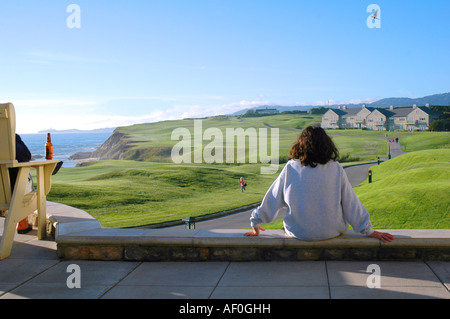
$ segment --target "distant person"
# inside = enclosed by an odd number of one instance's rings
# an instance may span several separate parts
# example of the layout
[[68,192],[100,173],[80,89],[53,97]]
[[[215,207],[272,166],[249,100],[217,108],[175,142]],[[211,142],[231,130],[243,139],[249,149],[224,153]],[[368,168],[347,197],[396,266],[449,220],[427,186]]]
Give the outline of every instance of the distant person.
[[250,223],[253,229],[244,236],[258,236],[262,229],[259,225],[274,221],[279,214],[286,214],[284,221],[284,230],[288,236],[304,240],[323,240],[335,237],[346,232],[350,224],[355,231],[367,236],[380,239],[384,242],[395,239],[391,234],[373,231],[369,214],[356,195],[342,167],[337,161],[339,157],[338,151],[331,139],[321,127],[308,126],[298,137],[290,152],[291,158],[275,181],[268,190],[260,206],[251,213]]
[[242,176],[239,180],[240,186],[241,184],[241,192],[244,192],[247,185],[243,177]]

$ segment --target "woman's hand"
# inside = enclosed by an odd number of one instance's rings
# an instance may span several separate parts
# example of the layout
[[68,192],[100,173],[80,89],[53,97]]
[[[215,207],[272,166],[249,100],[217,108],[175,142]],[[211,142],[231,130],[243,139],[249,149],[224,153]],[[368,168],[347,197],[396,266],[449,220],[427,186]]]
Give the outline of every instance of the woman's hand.
[[244,236],[258,236],[260,232],[260,231],[264,231],[266,230],[259,226],[257,228],[253,227],[252,226],[253,230],[244,234]]
[[384,242],[392,242],[390,241],[394,240],[394,236],[388,233],[381,232],[375,231],[368,237],[376,238],[382,240]]

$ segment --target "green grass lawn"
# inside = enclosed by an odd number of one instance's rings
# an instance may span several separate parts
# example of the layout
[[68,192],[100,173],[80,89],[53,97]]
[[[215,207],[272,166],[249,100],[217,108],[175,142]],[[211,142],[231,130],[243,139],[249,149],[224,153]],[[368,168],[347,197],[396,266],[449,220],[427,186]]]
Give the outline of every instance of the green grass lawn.
[[[170,139],[174,129],[184,127],[194,134],[192,119],[135,125],[118,128],[118,132],[126,134],[127,156],[137,160],[114,160],[93,162],[83,167],[63,168],[52,179],[53,186],[48,199],[85,210],[100,221],[104,227],[131,227],[182,219],[189,216],[198,216],[235,208],[261,201],[264,195],[281,170],[274,174],[264,175],[260,173],[262,164],[248,164],[248,151],[245,164],[175,164],[171,162],[170,151],[177,142]],[[448,213],[449,174],[448,151],[450,140],[447,133],[431,133],[387,132],[390,138],[398,137],[408,151],[424,149],[435,149],[435,151],[416,152],[394,159],[374,168],[374,182],[368,186],[366,182],[355,189],[371,215],[376,228],[449,228]],[[226,128],[280,128],[280,158],[286,160],[290,149],[301,129],[320,120],[320,116],[281,115],[256,118],[219,117],[202,120],[203,132],[209,128],[218,128],[225,134]],[[374,161],[377,156],[387,157],[388,144],[384,139],[386,133],[360,130],[337,130],[328,132],[348,162]],[[247,192],[241,193],[238,180],[242,175],[248,182]],[[203,140],[203,147],[210,143]],[[272,226],[276,228],[281,227],[279,223]]]
[[[231,165],[199,164],[181,165],[132,161],[99,161],[87,166],[62,169],[52,180],[52,189],[47,199],[62,203],[85,210],[101,222],[104,227],[131,227],[182,219],[189,216],[198,216],[217,212],[259,202],[274,179],[277,175],[262,175],[259,170],[261,165],[253,164],[229,166]],[[245,178],[248,184],[246,192],[241,193],[238,181],[241,176]]]
[[413,152],[393,159],[373,168],[373,183],[363,183],[356,187],[355,191],[371,215],[374,227],[381,228],[445,229],[450,227],[450,149],[438,149]]
[[[167,121],[155,123],[140,124],[117,128],[116,133],[125,135],[120,145],[122,153],[120,158],[133,160],[172,163],[171,150],[179,141],[172,139],[172,134],[176,129],[183,128],[188,130],[191,136],[191,146],[194,147],[194,119]],[[220,130],[223,142],[221,149],[223,154],[222,163],[226,163],[227,142],[233,142],[228,140],[226,136],[227,129],[234,129],[241,128],[248,133],[247,129],[255,129],[257,136],[261,138],[260,129],[267,130],[268,153],[271,154],[271,128],[279,128],[279,158],[283,162],[287,161],[290,148],[295,142],[302,129],[309,125],[319,123],[322,117],[316,115],[280,114],[271,116],[249,118],[227,117],[215,117],[202,119],[202,134],[212,127]],[[347,157],[347,161],[359,161],[376,160],[376,156],[385,157],[388,151],[386,141],[381,138],[371,138],[380,136],[375,132],[363,132],[362,136],[355,135],[355,129],[347,135],[346,131],[329,131],[338,146],[343,157]],[[246,140],[245,162],[249,164],[249,141],[248,136]],[[201,140],[204,149],[211,141],[205,137]],[[234,143],[234,152],[237,155],[237,138]],[[115,149],[110,151],[111,155],[121,153]],[[190,162],[194,162],[192,154]]]
[[[450,229],[450,149],[438,149],[413,152],[400,156],[372,167],[373,177],[372,184],[366,181],[355,187],[355,191],[363,204],[370,213],[374,229]],[[282,225],[282,220],[262,226],[268,229],[280,229]]]
[[[249,129],[255,129],[258,138],[261,136],[260,129],[266,130],[268,135],[268,151],[270,154],[271,146],[271,128],[279,128],[279,154],[287,154],[289,150],[302,128],[314,123],[320,122],[320,116],[292,115],[279,115],[251,118],[223,117],[214,117],[201,119],[201,134],[204,134],[208,129],[213,128],[220,130],[222,137],[222,148],[225,159],[221,162],[226,162],[225,158],[226,154],[227,142],[235,145],[234,150],[236,155],[237,139],[233,142],[227,140],[227,129],[235,129],[242,128],[247,134]],[[190,133],[192,146],[194,146],[194,120],[190,119],[185,120],[167,121],[155,123],[140,124],[118,128],[117,133],[126,135],[127,148],[123,154],[123,158],[143,161],[172,162],[171,155],[171,150],[179,141],[171,138],[174,130],[182,128],[187,129]],[[203,148],[213,141],[208,140],[205,136],[201,136],[202,144]],[[246,161],[248,164],[249,150],[249,140],[247,136],[246,144]],[[214,135],[214,141],[219,139]],[[193,155],[191,160],[193,163]]]
[[448,132],[416,132],[396,131],[392,132],[364,130],[346,129],[341,130],[328,130],[327,133],[334,138],[357,137],[375,139],[373,138],[383,139],[387,138],[392,139],[398,138],[403,150],[409,152],[430,149],[450,148],[450,136]]

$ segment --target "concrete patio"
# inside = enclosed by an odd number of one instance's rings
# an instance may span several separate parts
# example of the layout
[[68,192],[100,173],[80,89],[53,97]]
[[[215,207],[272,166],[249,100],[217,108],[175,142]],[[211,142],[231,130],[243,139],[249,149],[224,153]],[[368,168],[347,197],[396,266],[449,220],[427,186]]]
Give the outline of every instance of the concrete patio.
[[[431,298],[450,299],[450,262],[441,260],[401,260],[397,261],[377,260],[314,260],[292,261],[191,261],[164,261],[152,262],[139,260],[133,261],[127,260],[109,261],[76,259],[70,260],[57,257],[57,242],[52,239],[41,241],[37,240],[37,233],[35,229],[31,233],[24,235],[16,234],[12,255],[7,259],[0,261],[0,298],[5,299],[25,298],[38,299],[129,299],[215,299],[224,300],[247,299],[361,299],[375,298],[398,299],[426,299]],[[77,210],[70,211],[70,207],[50,202],[48,212],[58,212],[60,219],[66,221],[66,231],[80,223],[95,225],[95,220]],[[79,278],[80,288],[68,288],[72,272],[68,266],[74,264],[79,266]],[[374,264],[379,267],[379,286],[369,289],[368,284],[378,282],[372,280],[376,274],[369,266]],[[79,240],[86,241],[88,237],[80,236]],[[230,232],[220,231],[227,237]],[[102,230],[108,232],[117,232],[117,230]],[[0,232],[3,225],[0,219]],[[152,231],[140,229],[140,232]],[[443,241],[448,245],[448,238]],[[86,231],[93,232],[95,228]]]
[[[55,241],[37,241],[34,235],[22,235],[21,241],[15,245],[12,256],[8,259],[0,261],[0,299],[20,298],[43,299],[109,299],[161,298],[166,299],[291,299],[350,299],[385,298],[389,299],[432,298],[450,299],[450,262],[431,261],[423,262],[375,262],[380,268],[380,288],[368,288],[367,283],[372,272],[367,269],[374,262],[364,261],[309,261],[287,262],[141,262],[119,261],[65,260],[57,259]],[[80,288],[68,288],[67,281],[72,272],[68,270],[68,265],[77,264],[80,268]]]

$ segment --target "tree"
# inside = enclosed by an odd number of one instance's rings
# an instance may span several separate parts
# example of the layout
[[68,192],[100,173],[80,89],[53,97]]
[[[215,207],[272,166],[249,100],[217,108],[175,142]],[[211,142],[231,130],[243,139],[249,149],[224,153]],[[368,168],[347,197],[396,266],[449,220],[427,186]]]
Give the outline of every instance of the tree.
[[319,114],[317,115],[325,114],[330,108],[325,107],[321,106],[322,107],[315,108],[311,108],[309,111],[310,114]]
[[431,131],[443,131],[444,129],[444,121],[442,120],[435,120],[430,124],[429,129]]
[[245,114],[241,115],[244,117],[255,117],[256,115],[254,110],[252,109],[250,109],[246,111]]
[[443,119],[449,120],[450,118],[450,105],[448,106],[430,105],[430,109],[436,111],[442,112],[443,113],[440,118]]

